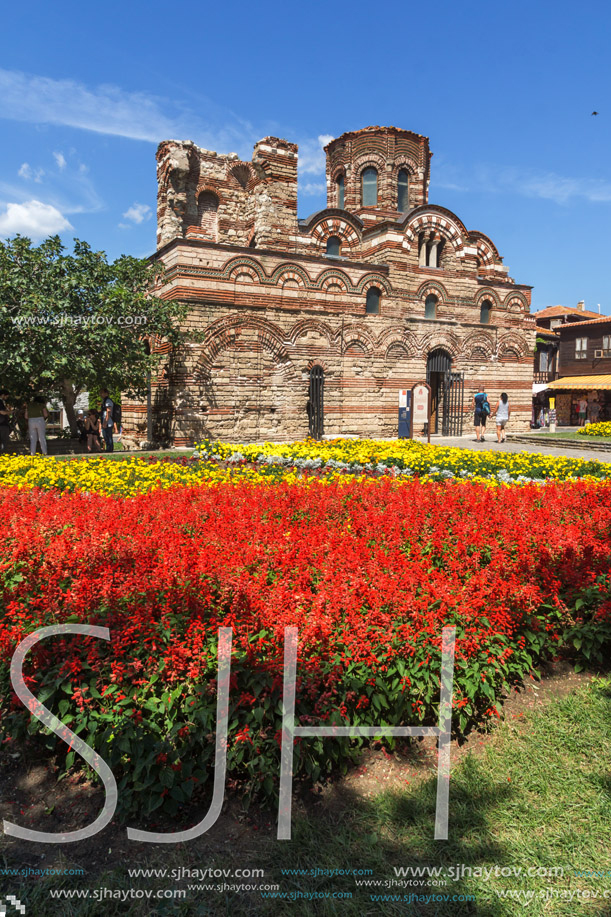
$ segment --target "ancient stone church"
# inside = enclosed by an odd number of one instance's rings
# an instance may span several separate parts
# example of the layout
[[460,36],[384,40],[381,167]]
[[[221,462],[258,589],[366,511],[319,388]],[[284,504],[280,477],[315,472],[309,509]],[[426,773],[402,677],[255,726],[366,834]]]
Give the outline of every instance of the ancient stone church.
[[[158,148],[158,257],[167,269],[160,295],[189,304],[188,326],[197,336],[186,352],[171,355],[153,383],[148,412],[154,436],[183,446],[207,438],[239,442],[347,435],[396,437],[399,391],[427,379],[432,389],[432,433],[453,434],[471,429],[473,392],[484,383],[494,407],[501,391],[509,393],[513,429],[525,429],[531,417],[532,364],[535,341],[534,319],[530,315],[530,287],[513,282],[494,243],[483,232],[468,230],[455,213],[428,201],[431,155],[427,137],[392,127],[370,127],[341,135],[326,146],[327,208],[300,220],[297,211],[298,147],[287,141],[269,136],[256,144],[251,162],[201,149],[191,142],[164,141]],[[125,424],[145,435],[147,406],[125,405]]]

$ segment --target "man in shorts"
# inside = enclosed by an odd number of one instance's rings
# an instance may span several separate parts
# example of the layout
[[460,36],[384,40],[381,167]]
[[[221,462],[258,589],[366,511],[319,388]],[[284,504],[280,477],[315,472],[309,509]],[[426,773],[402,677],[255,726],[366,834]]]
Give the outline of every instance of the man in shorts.
[[[480,386],[474,397],[474,424],[476,437],[475,441],[480,442],[485,442],[484,435],[487,417],[490,412],[487,395],[483,386]],[[487,412],[484,406],[488,406]]]
[[588,403],[586,397],[582,396],[579,400],[578,405],[578,410],[579,426],[582,427],[585,425],[587,417]]

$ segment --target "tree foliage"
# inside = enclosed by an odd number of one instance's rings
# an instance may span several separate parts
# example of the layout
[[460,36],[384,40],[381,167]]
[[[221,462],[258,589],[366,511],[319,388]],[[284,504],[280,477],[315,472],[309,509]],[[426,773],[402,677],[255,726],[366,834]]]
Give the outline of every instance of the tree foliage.
[[180,326],[185,310],[183,305],[153,295],[161,277],[161,265],[123,255],[110,264],[104,252],[94,252],[86,242],[75,239],[73,254],[68,253],[56,235],[34,247],[27,237],[18,236],[0,244],[0,385],[8,389],[15,398],[26,398],[35,393],[63,400],[72,427],[74,423],[74,401],[80,393],[100,386],[121,391],[132,397],[145,397],[149,373],[153,372],[160,356],[154,349],[160,340],[177,347],[184,341]]

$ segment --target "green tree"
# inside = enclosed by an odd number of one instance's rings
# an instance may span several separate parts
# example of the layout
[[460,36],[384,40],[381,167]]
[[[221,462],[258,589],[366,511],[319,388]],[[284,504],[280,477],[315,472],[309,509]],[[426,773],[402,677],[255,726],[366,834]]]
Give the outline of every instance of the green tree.
[[150,374],[161,357],[155,350],[159,340],[178,348],[185,340],[180,328],[186,306],[154,296],[162,275],[162,266],[124,255],[110,264],[105,253],[93,251],[87,243],[75,239],[73,254],[68,253],[57,236],[50,237],[35,248],[27,237],[17,236],[11,240],[0,242],[0,384],[18,398],[26,398],[35,393],[63,400],[71,428],[75,430],[75,400],[81,392],[100,387],[122,391],[129,397],[144,398]]

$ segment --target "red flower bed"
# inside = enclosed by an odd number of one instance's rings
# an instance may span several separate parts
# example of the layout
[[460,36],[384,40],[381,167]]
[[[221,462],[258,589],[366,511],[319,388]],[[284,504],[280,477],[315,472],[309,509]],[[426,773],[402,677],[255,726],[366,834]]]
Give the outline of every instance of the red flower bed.
[[[111,643],[84,637],[53,638],[38,645],[27,660],[28,686],[122,774],[120,800],[151,810],[162,802],[171,811],[190,797],[195,783],[210,779],[216,709],[216,650],[219,626],[234,628],[228,761],[230,774],[272,794],[277,783],[284,627],[297,626],[299,633],[297,713],[302,723],[337,722],[360,724],[434,722],[438,700],[441,629],[446,624],[457,624],[454,728],[462,730],[482,715],[494,713],[504,689],[566,643],[593,659],[601,657],[610,634],[611,483],[488,488],[469,484],[398,484],[385,480],[374,483],[259,487],[243,484],[159,492],[128,500],[94,495],[4,491],[0,495],[0,675],[5,699],[11,699],[7,668],[17,642],[37,627],[69,621],[109,626]],[[295,771],[315,778],[355,749],[348,740],[309,740],[296,748]],[[2,709],[2,732],[12,738],[39,727],[15,698]]]

